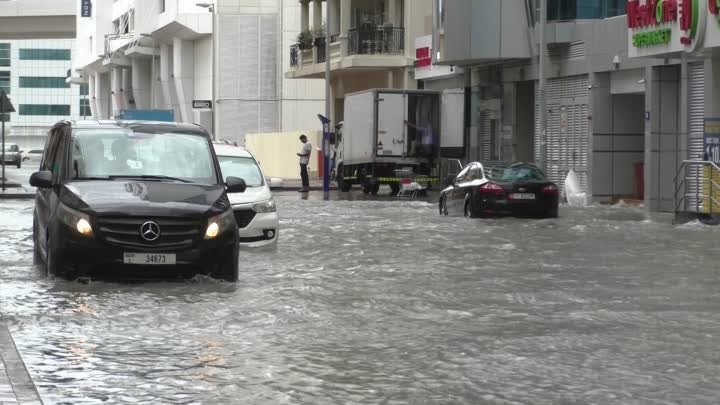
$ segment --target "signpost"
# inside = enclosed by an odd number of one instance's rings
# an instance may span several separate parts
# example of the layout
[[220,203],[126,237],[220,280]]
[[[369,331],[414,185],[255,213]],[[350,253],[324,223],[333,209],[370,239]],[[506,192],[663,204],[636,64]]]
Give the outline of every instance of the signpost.
[[210,100],[193,100],[192,104],[192,108],[195,109],[212,109],[212,101]]
[[322,146],[323,154],[323,164],[324,168],[323,173],[323,191],[328,194],[330,187],[330,170],[329,166],[330,144],[330,120],[326,117],[318,113],[318,117],[322,123],[323,129],[323,148]]
[[92,17],[92,4],[91,0],[81,0],[81,17]]
[[2,173],[1,177],[2,183],[2,191],[4,192],[6,188],[5,165],[5,121],[7,113],[15,112],[15,110],[7,96],[4,90],[0,90],[0,115],[1,127],[2,149]]

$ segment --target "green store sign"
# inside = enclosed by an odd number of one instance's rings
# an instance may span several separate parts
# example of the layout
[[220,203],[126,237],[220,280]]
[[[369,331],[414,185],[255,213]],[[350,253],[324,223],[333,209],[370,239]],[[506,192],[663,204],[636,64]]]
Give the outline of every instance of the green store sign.
[[633,42],[633,46],[638,48],[655,46],[656,45],[666,45],[670,42],[671,38],[671,29],[667,28],[668,29],[660,29],[652,31],[633,34],[632,40]]

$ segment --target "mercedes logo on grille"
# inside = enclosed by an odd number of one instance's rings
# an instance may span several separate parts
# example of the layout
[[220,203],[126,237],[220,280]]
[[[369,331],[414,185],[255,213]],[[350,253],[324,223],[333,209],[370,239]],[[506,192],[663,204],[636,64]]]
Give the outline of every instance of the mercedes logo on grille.
[[160,229],[157,223],[151,221],[147,221],[141,225],[140,232],[141,237],[147,241],[151,242],[157,240],[160,235]]
[[519,188],[518,192],[519,191],[521,192],[525,192],[528,191],[524,188]]

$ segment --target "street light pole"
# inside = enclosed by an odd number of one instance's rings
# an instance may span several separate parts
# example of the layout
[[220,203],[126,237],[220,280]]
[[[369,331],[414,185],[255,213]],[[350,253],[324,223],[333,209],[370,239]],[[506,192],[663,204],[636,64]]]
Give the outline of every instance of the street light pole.
[[540,0],[540,21],[539,25],[540,30],[539,68],[539,81],[538,85],[539,89],[539,123],[540,129],[538,162],[543,171],[547,172],[547,126],[546,87],[546,54],[547,48],[545,32],[547,21],[547,0]]
[[325,116],[329,121],[326,125],[326,129],[324,132],[323,147],[324,159],[323,164],[324,168],[323,173],[323,189],[324,193],[328,193],[330,189],[330,171],[329,162],[330,144],[331,118],[331,57],[330,53],[331,33],[331,29],[333,22],[331,19],[332,14],[330,9],[331,5],[329,1],[326,4],[325,42]]
[[212,51],[212,65],[211,69],[212,73],[211,96],[212,101],[211,105],[212,123],[212,130],[211,132],[213,141],[217,139],[217,123],[216,116],[217,118],[216,110],[217,106],[216,97],[216,83],[217,69],[216,56],[218,52],[218,45],[216,27],[216,11],[214,3],[196,3],[196,6],[200,7],[207,8],[211,14],[212,18],[212,34],[211,38],[212,44],[211,43]]

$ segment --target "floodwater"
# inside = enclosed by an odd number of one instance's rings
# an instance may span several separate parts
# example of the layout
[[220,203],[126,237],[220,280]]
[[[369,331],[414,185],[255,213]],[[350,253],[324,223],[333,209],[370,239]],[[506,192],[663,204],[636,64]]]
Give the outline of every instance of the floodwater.
[[277,195],[282,221],[281,241],[276,250],[242,251],[240,282],[233,284],[198,278],[187,282],[126,284],[95,281],[88,284],[48,279],[32,265],[32,202],[2,201],[0,207],[0,308],[46,404],[522,404],[594,403],[713,404],[720,402],[720,228],[695,224],[672,226],[668,215],[648,216],[640,208],[624,207],[563,208],[558,220],[440,218],[433,203],[387,199],[325,200],[318,194],[304,200],[296,192]]

